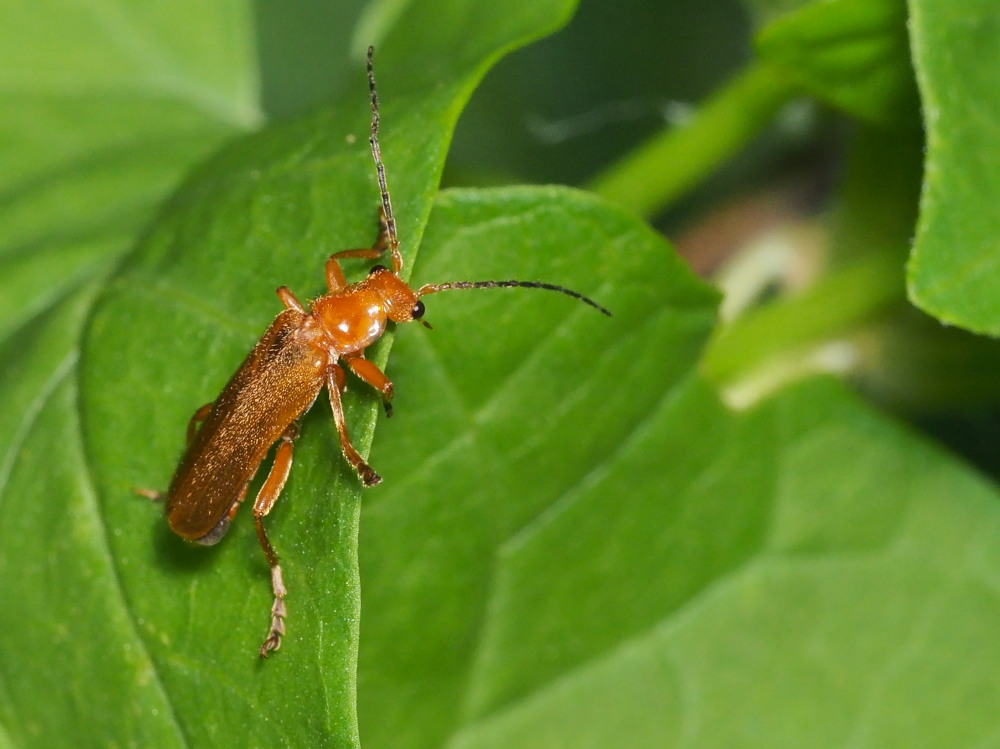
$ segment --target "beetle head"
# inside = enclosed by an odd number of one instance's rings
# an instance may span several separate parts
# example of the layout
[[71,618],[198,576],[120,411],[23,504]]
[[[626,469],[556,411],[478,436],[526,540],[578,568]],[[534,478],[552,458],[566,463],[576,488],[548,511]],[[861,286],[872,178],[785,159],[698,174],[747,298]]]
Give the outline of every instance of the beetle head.
[[419,301],[417,293],[393,272],[382,266],[377,265],[372,268],[366,281],[367,285],[377,290],[384,303],[384,309],[387,317],[395,323],[405,323],[420,319],[424,312],[424,304]]

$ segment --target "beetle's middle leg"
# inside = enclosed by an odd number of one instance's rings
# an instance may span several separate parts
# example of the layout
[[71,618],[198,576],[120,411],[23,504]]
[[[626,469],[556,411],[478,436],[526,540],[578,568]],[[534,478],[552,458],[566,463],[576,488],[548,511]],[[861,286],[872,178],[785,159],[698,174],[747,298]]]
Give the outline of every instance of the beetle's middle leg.
[[287,592],[284,585],[278,557],[266,534],[262,520],[271,510],[281,493],[291,469],[293,453],[293,443],[298,434],[298,425],[293,422],[281,436],[271,469],[259,491],[253,506],[253,515],[259,543],[264,552],[270,567],[274,600],[271,611],[271,625],[267,636],[260,649],[260,656],[265,659],[270,651],[279,650],[281,643],[281,638],[285,631],[284,621],[286,614],[284,599]]
[[[210,402],[197,409],[190,419],[187,427],[186,436],[187,443],[190,444],[197,432],[198,425],[205,419],[215,402]],[[132,491],[136,494],[144,497],[156,502],[162,501],[164,497],[165,493],[160,491],[143,488],[134,488]]]
[[186,440],[189,445],[194,437],[200,424],[207,416],[214,405],[214,401],[205,404],[195,411],[189,421],[186,432]]

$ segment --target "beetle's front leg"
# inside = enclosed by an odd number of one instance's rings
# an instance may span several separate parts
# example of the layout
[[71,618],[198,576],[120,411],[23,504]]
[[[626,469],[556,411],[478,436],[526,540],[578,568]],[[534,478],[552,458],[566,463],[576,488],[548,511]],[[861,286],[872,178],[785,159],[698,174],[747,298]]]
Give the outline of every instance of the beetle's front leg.
[[326,272],[327,284],[329,293],[334,294],[344,289],[347,285],[347,281],[339,262],[343,258],[361,258],[374,259],[379,257],[383,254],[383,250],[374,248],[365,248],[340,251],[330,256],[326,262]]
[[349,358],[345,357],[345,362],[354,374],[380,392],[382,396],[386,415],[391,417],[392,413],[391,401],[394,394],[392,381],[372,362],[359,355]]
[[[380,230],[375,242],[370,248],[353,249],[338,251],[329,257],[326,264],[326,272],[328,289],[330,293],[336,293],[347,286],[347,282],[339,263],[340,259],[351,258],[375,259],[381,257],[390,246],[388,224],[381,206],[379,212],[379,218]],[[394,272],[398,274],[401,264],[398,248],[393,248],[391,253]]]
[[358,474],[365,487],[372,486],[381,482],[381,478],[361,456],[350,442],[344,414],[341,393],[345,379],[343,370],[338,364],[330,364],[326,372],[326,382],[332,410],[342,449],[345,457]]
[[292,423],[281,436],[271,469],[258,494],[253,507],[253,514],[259,543],[265,554],[270,568],[274,599],[271,611],[271,625],[267,636],[260,649],[260,656],[265,659],[269,652],[279,650],[285,630],[284,621],[286,614],[284,599],[287,592],[284,585],[278,557],[267,536],[262,520],[270,511],[279,497],[288,477],[292,463],[293,451],[293,443],[298,434],[297,423]]

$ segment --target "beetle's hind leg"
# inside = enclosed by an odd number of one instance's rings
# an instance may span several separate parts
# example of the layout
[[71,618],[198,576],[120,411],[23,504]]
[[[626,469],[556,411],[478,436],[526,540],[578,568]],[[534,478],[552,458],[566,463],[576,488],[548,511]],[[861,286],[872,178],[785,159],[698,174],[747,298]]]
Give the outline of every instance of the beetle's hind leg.
[[253,506],[253,515],[259,543],[264,552],[270,567],[274,599],[271,611],[271,622],[268,634],[259,651],[260,657],[266,658],[269,652],[279,650],[281,643],[281,638],[285,632],[284,620],[286,616],[284,600],[287,592],[284,585],[278,557],[267,536],[262,520],[270,511],[279,497],[288,477],[292,463],[293,451],[293,443],[298,434],[298,426],[294,422],[282,434],[271,469],[258,494]]

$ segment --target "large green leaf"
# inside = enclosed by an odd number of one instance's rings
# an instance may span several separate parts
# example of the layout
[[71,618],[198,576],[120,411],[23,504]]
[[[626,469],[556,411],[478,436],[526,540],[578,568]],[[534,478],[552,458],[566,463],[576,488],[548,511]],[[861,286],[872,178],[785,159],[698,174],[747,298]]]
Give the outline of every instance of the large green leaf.
[[[341,105],[232,143],[193,175],[147,229],[140,249],[102,292],[89,330],[80,381],[76,361],[80,327],[97,289],[82,282],[101,273],[132,243],[155,204],[192,162],[217,146],[222,137],[258,123],[254,74],[248,70],[251,11],[242,3],[221,6],[105,5],[84,11],[40,6],[11,15],[4,49],[11,116],[5,118],[3,147],[10,155],[3,245],[4,421],[0,477],[4,508],[0,562],[5,632],[0,657],[0,725],[11,743],[29,745],[84,743],[356,743],[353,676],[356,647],[356,483],[329,498],[344,474],[327,422],[318,413],[308,421],[286,505],[322,509],[272,518],[273,537],[287,559],[292,627],[282,657],[261,670],[254,655],[268,608],[267,574],[247,526],[239,526],[216,552],[186,548],[165,532],[160,511],[132,495],[132,488],[164,486],[180,449],[187,412],[213,395],[277,308],[273,287],[286,282],[304,297],[322,285],[322,261],[329,250],[372,242],[377,195],[366,142],[369,115],[365,80],[358,61],[349,66],[356,84]],[[382,30],[383,140],[408,260],[413,258],[457,113],[475,82],[500,53],[566,20],[571,2],[493,4],[488,14],[456,1],[408,5],[398,31]],[[350,408],[358,443],[368,442],[375,405]],[[43,57],[66,38],[65,57]]]
[[[565,262],[559,275],[611,305],[617,316],[608,322],[558,300],[549,300],[530,329],[510,330],[522,309],[543,301],[493,293],[433,302],[434,332],[403,331],[394,350],[393,373],[400,392],[396,421],[380,429],[373,456],[388,479],[364,504],[361,549],[364,609],[359,677],[362,734],[369,746],[539,747],[574,746],[937,746],[973,743],[991,736],[1000,694],[990,675],[1000,666],[1000,651],[988,642],[998,614],[996,537],[1000,516],[995,490],[958,463],[869,411],[828,380],[804,383],[745,413],[729,413],[705,384],[686,375],[710,316],[709,300],[639,226],[571,192],[514,191],[445,193],[432,215],[416,275],[426,281],[510,265],[504,248],[558,233],[586,252]],[[529,267],[547,273],[560,266],[532,255]]]
[[[579,194],[554,188],[445,193],[435,208],[416,275],[426,281],[473,277],[547,279],[575,287],[612,307],[615,317],[606,320],[583,305],[526,292],[468,292],[426,301],[433,332],[400,331],[390,372],[398,384],[397,417],[380,429],[373,456],[387,481],[365,498],[361,544],[364,609],[359,677],[362,736],[373,746],[437,746],[456,729],[470,705],[467,680],[489,601],[497,547],[523,527],[571,502],[604,474],[606,462],[618,453],[636,425],[649,418],[658,403],[691,369],[714,318],[714,294],[698,282],[643,224]],[[500,664],[494,676],[545,682],[579,652],[541,661],[529,646],[519,657]],[[622,485],[604,498],[625,513],[629,489]],[[582,567],[572,582],[587,587],[598,582]],[[554,622],[572,613],[555,603]],[[599,639],[616,635],[600,627]],[[550,580],[544,568],[537,569],[540,579]]]
[[[492,581],[474,657],[466,675],[461,727],[450,747],[640,746],[934,747],[986,744],[992,740],[1000,695],[994,677],[1000,653],[991,635],[999,615],[996,543],[1000,515],[995,490],[938,452],[868,412],[831,383],[814,382],[789,391],[740,419],[724,413],[698,384],[665,401],[592,482],[497,546]],[[543,674],[557,658],[565,664],[549,679],[513,678],[504,662],[536,663],[527,673]]]
[[996,210],[996,196],[1000,189],[1000,176],[996,167],[1000,136],[995,125],[1000,118],[1000,89],[997,72],[1000,68],[1000,6],[984,0],[959,0],[949,3],[914,0],[910,3],[912,48],[923,102],[927,140],[924,191],[916,241],[909,269],[910,294],[915,303],[944,322],[993,335],[1000,335],[1000,218]]
[[68,288],[102,267],[100,260],[126,249],[133,234],[186,167],[212,149],[224,137],[259,120],[254,101],[254,74],[250,64],[249,19],[244,3],[111,3],[97,7],[59,1],[25,4],[5,11],[0,37],[0,97],[4,111],[0,131],[0,184],[0,268],[8,290],[0,304],[0,333],[4,334],[50,305]]
[[127,250],[155,207],[184,171],[227,136],[257,122],[249,38],[249,17],[244,3],[102,3],[40,2],[5,9],[0,35],[0,96],[4,113],[0,127],[0,401],[0,542],[0,625],[6,634],[0,641],[0,738],[13,745],[49,746],[130,740],[139,745],[166,745],[184,740],[166,695],[142,650],[109,553],[109,537],[120,530],[105,526],[81,447],[77,371],[79,330],[102,277],[117,257]]

